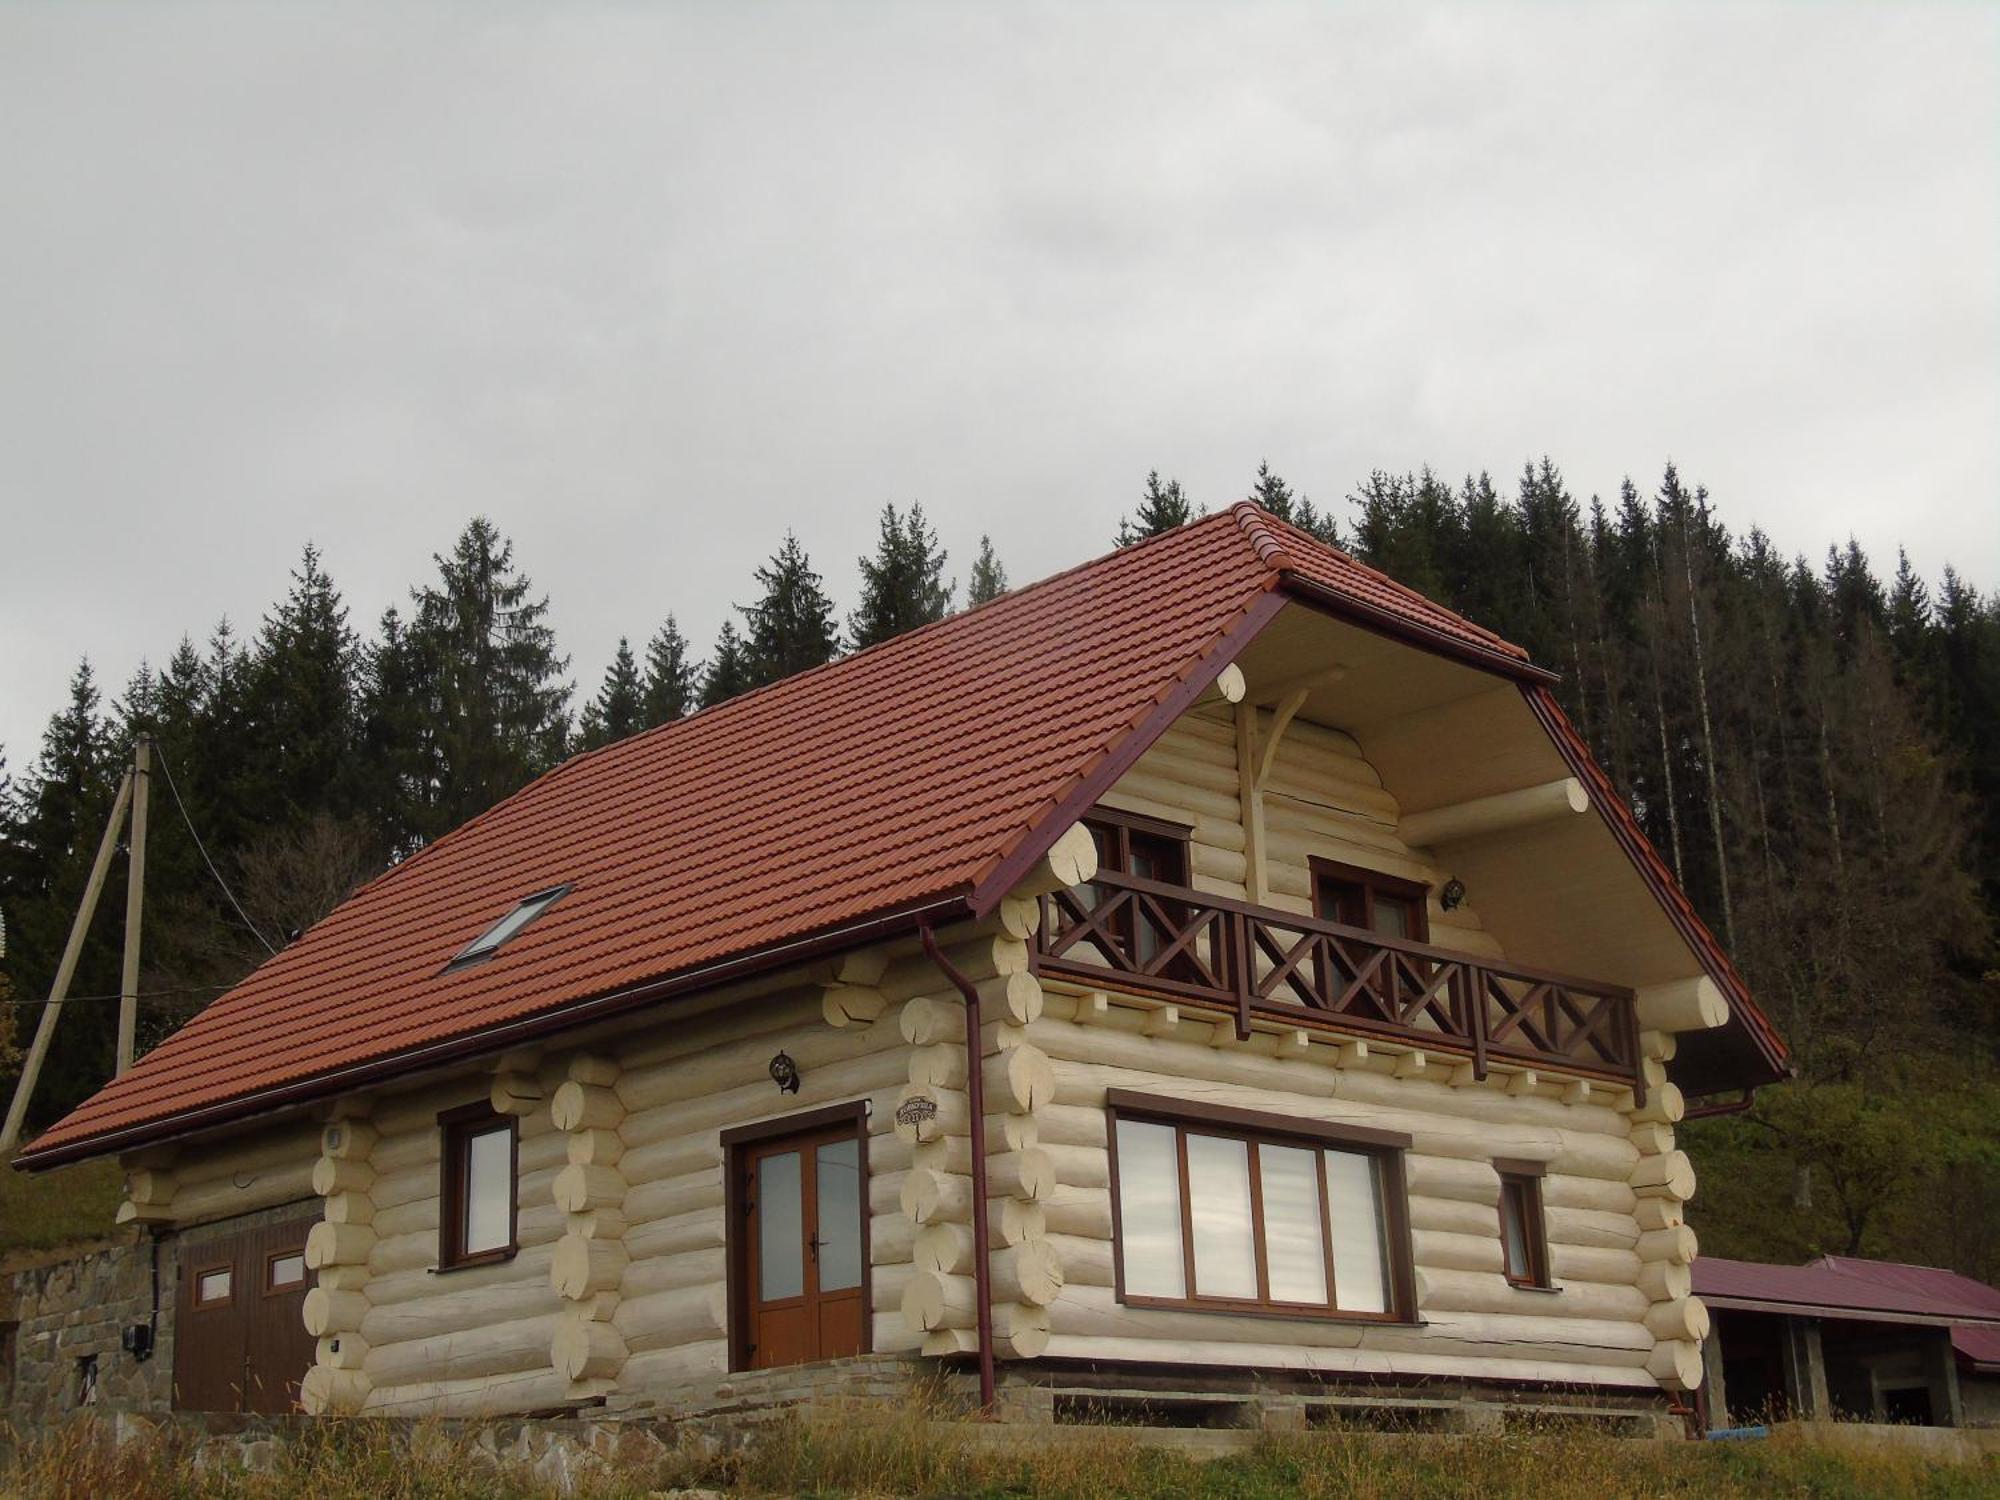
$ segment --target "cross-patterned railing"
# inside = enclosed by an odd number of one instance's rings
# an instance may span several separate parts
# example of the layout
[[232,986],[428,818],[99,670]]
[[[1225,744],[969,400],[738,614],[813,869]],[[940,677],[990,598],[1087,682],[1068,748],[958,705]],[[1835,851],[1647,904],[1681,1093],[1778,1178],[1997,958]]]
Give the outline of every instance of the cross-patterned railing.
[[1549,1066],[1630,1083],[1642,1101],[1644,1093],[1632,992],[1627,988],[1526,968],[1107,870],[1091,883],[1045,897],[1035,952],[1036,968],[1045,975],[1126,988],[1231,1010],[1240,1036],[1248,1036],[1253,1016],[1322,1022],[1363,1036],[1376,1035],[1466,1057],[1483,1078],[1490,1060]]

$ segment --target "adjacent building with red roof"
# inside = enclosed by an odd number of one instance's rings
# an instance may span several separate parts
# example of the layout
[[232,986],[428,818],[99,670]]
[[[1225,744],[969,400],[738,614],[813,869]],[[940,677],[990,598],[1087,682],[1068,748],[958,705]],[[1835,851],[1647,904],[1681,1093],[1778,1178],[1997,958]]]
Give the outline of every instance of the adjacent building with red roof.
[[[960,1370],[979,1400],[1055,1388],[1114,1403],[1159,1382],[1308,1404],[1363,1387],[1390,1401],[1435,1401],[1437,1389],[1646,1414],[1699,1383],[1707,1312],[1690,1291],[1692,1171],[1672,1135],[1688,1105],[1782,1077],[1785,1049],[1521,650],[1246,503],[843,660],[571,761],[376,880],[22,1152],[30,1171],[116,1153],[129,1170],[122,1219],[152,1227],[167,1251],[199,1224],[204,1251],[173,1258],[179,1404],[415,1413],[702,1407],[852,1370]],[[299,1337],[260,1335],[276,1298],[295,1299]]]
[[1712,1426],[1783,1415],[1911,1422],[1942,1426],[2000,1426],[2000,1290],[1949,1270],[1829,1255],[1795,1267],[1704,1257],[1695,1264],[1694,1287],[1713,1313],[1714,1326],[1706,1347],[1708,1373],[1704,1395]]

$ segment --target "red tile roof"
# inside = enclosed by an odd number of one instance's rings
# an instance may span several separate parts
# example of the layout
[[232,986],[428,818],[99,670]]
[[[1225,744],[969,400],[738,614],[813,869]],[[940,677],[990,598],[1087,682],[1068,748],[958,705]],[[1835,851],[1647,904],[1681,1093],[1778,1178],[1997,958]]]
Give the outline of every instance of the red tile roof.
[[[860,925],[987,898],[1061,831],[1068,809],[1093,800],[1274,614],[1288,592],[1500,670],[1534,674],[1519,649],[1246,503],[842,660],[569,761],[374,881],[30,1145],[20,1164],[48,1166],[353,1086],[376,1074],[471,1054],[719,978],[733,964],[807,957],[805,944],[861,940]],[[573,889],[488,963],[447,972],[450,959],[525,896],[561,883]]]
[[1846,1257],[1824,1256],[1800,1266],[1773,1265],[1702,1256],[1693,1263],[1693,1290],[1718,1308],[1734,1306],[1839,1318],[1843,1313],[1894,1322],[1899,1316],[1932,1324],[1950,1323],[1955,1349],[1972,1364],[2000,1368],[2000,1290],[1968,1277],[1942,1269]]
[[1375,623],[1409,628],[1525,667],[1529,661],[1527,650],[1452,612],[1374,568],[1247,503],[1237,508],[1245,531],[1260,557],[1298,583],[1335,601],[1350,615],[1373,617]]

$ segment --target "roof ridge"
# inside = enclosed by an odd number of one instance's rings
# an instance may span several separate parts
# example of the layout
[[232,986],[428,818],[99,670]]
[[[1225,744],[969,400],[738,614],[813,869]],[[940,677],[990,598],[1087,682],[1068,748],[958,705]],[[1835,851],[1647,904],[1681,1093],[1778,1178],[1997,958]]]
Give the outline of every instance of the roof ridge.
[[1404,600],[1443,615],[1507,653],[1529,661],[1529,654],[1523,647],[1447,605],[1420,592],[1336,544],[1328,542],[1247,499],[1236,503],[1235,509],[1247,509],[1261,519],[1262,528],[1276,533],[1270,546],[1287,561],[1279,566],[1286,572],[1300,572],[1284,542],[1288,538],[1303,544],[1307,550],[1323,552]]
[[1278,519],[1270,512],[1253,501],[1246,499],[1232,503],[1229,512],[1236,520],[1243,534],[1261,561],[1280,574],[1296,571],[1296,566],[1280,537],[1273,532],[1270,524]]
[[933,632],[998,605],[1013,602],[1081,573],[1165,540],[1176,538],[1221,520],[1227,511],[1203,516],[1104,553],[1095,554],[1058,571],[1006,591],[992,599],[953,612],[870,645],[737,694],[725,700],[569,757],[542,775],[551,776],[582,761],[659,734],[769,693],[772,689],[800,682]]

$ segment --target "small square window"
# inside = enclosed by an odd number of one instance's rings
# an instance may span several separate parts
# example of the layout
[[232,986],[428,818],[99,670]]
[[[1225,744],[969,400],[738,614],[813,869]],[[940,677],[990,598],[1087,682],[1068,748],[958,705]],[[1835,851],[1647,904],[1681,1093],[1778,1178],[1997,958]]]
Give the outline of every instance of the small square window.
[[266,1291],[275,1292],[292,1290],[304,1284],[306,1277],[306,1266],[302,1251],[291,1251],[272,1256],[267,1263]]
[[230,1301],[233,1287],[233,1267],[225,1265],[198,1271],[196,1278],[194,1303],[198,1307],[208,1307],[221,1305]]

